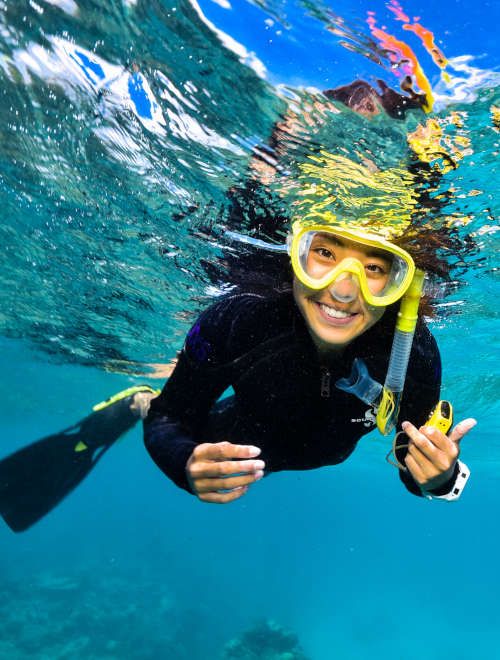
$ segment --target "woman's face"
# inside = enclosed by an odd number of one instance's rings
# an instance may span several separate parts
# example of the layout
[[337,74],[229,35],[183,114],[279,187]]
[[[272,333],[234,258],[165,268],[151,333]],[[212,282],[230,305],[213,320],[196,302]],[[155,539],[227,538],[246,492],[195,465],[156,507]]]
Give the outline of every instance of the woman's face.
[[[341,278],[328,287],[320,290],[309,289],[295,277],[293,287],[294,299],[302,314],[315,344],[321,352],[336,351],[341,350],[375,324],[384,315],[385,307],[376,307],[368,305],[361,294],[356,278],[349,277]],[[311,246],[307,268],[310,274],[320,277],[325,273],[318,269],[327,267],[329,262],[332,269],[344,259],[349,257],[357,259],[363,264],[369,285],[373,293],[382,290],[386,283],[384,273],[390,272],[390,264],[368,248],[348,240],[341,241],[320,233]]]

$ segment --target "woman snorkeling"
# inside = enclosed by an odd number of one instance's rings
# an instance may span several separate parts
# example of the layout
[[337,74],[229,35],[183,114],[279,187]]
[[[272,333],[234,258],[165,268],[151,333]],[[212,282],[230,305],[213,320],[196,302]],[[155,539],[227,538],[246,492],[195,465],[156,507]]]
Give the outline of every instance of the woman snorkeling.
[[[152,400],[144,425],[145,446],[161,470],[178,485],[207,502],[225,503],[243,496],[251,485],[268,473],[290,469],[307,469],[340,463],[351,454],[360,438],[376,428],[376,401],[371,404],[341,387],[350,374],[355,359],[361,360],[374,384],[385,381],[399,303],[410,286],[416,270],[411,254],[386,238],[388,228],[312,218],[295,223],[288,242],[293,272],[265,294],[242,290],[231,293],[204,312],[190,330],[174,371],[160,395]],[[469,472],[458,460],[461,439],[476,423],[472,418],[460,422],[449,435],[424,424],[439,400],[441,371],[438,349],[422,317],[418,319],[399,416],[406,441],[398,440],[396,453],[400,476],[410,493],[453,500],[459,494]],[[219,399],[230,386],[235,391],[231,397]]]
[[[384,431],[398,422],[394,452],[401,479],[410,493],[456,500],[469,474],[458,458],[461,438],[476,424],[471,418],[460,422],[447,437],[447,428],[425,422],[439,400],[441,373],[439,352],[422,316],[429,310],[420,304],[414,339],[407,343],[412,353],[401,361],[404,392],[396,392],[387,413],[384,397],[392,388],[384,386],[395,362],[390,358],[401,303],[410,295],[420,269],[443,276],[443,262],[436,258],[437,250],[454,242],[449,233],[439,234],[421,225],[412,233],[409,227],[374,218],[343,218],[311,213],[298,218],[289,235],[287,255],[275,241],[288,221],[279,201],[277,210],[268,195],[262,195],[266,213],[255,213],[255,201],[262,191],[264,179],[277,173],[286,143],[295,128],[292,115],[276,126],[268,147],[256,148],[246,185],[228,192],[231,205],[229,221],[239,227],[244,217],[249,231],[272,238],[274,250],[250,254],[248,269],[232,253],[224,254],[227,281],[238,286],[204,312],[189,332],[174,371],[160,394],[147,385],[128,389],[96,406],[90,415],[68,429],[31,444],[0,461],[0,513],[15,532],[27,529],[57,505],[84,478],[117,439],[143,417],[146,448],[162,471],[181,487],[208,502],[226,503],[244,495],[255,481],[272,472],[291,469],[308,469],[342,462],[351,454],[360,438],[377,426]],[[407,109],[419,107],[421,100],[416,95],[404,96],[382,85],[380,93],[362,80],[325,93],[326,99],[346,105],[367,118],[383,112],[396,119],[403,118]],[[219,284],[222,272],[211,271],[207,263],[207,273]],[[220,398],[228,388],[233,388],[233,396]]]

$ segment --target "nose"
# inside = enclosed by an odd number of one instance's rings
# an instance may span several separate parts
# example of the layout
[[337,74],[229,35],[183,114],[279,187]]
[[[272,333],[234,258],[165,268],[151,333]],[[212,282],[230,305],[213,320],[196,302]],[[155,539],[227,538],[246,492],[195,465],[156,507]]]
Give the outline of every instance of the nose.
[[341,273],[337,279],[329,286],[329,291],[333,298],[340,302],[347,303],[352,302],[358,298],[360,289],[358,279],[353,273],[345,272],[347,273]]

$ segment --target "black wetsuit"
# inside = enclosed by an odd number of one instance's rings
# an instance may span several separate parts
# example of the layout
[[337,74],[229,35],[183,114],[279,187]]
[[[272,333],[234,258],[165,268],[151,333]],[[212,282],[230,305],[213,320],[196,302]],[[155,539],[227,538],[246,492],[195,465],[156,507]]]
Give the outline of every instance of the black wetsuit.
[[[394,314],[387,311],[379,322],[349,345],[342,357],[328,364],[322,364],[304,321],[290,292],[275,295],[237,294],[221,299],[201,314],[189,333],[175,369],[159,397],[153,401],[144,428],[146,447],[161,470],[180,487],[189,490],[185,472],[186,463],[197,443],[227,440],[236,444],[251,444],[261,448],[267,473],[285,470],[303,470],[342,462],[351,454],[360,438],[375,428],[373,410],[359,399],[336,388],[335,383],[340,377],[349,375],[354,357],[364,359],[372,378],[384,382],[394,330]],[[399,419],[422,425],[439,399],[441,368],[439,353],[434,339],[424,323],[419,322],[415,336]],[[399,473],[409,491],[420,494],[420,490],[408,474]],[[217,400],[231,386],[235,392],[232,396]]]

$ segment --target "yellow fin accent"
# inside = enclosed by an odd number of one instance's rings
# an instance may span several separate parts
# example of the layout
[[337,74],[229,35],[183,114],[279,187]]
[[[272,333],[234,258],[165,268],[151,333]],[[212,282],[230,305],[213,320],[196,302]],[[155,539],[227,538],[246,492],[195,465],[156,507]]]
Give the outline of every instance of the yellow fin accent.
[[149,392],[158,395],[160,392],[160,390],[152,388],[146,385],[139,386],[135,386],[128,388],[93,406],[92,410],[96,412],[102,410],[107,407],[121,400],[139,392]]
[[74,450],[76,452],[80,452],[84,451],[88,449],[88,447],[84,442],[80,441],[75,445]]

